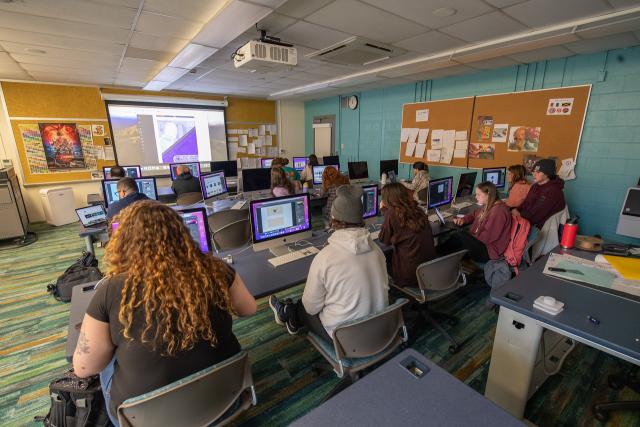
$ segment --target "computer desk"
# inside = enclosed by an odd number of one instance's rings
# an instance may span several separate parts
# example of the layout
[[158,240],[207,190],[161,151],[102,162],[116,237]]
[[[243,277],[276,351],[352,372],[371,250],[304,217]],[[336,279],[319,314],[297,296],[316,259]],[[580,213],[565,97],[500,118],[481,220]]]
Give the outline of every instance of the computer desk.
[[[522,418],[530,391],[530,386],[540,386],[546,378],[540,379],[534,372],[537,356],[541,347],[540,342],[543,331],[547,329],[640,366],[640,300],[630,295],[590,285],[583,285],[547,276],[542,273],[548,256],[539,260],[517,277],[504,285],[491,291],[491,301],[500,306],[500,310],[485,393],[487,397],[518,418]],[[551,296],[565,303],[564,311],[555,316],[533,308],[533,301],[540,296]],[[593,260],[596,254],[577,250],[569,250],[565,253]],[[600,321],[597,325],[588,320],[587,315]]]
[[[525,425],[413,349],[407,349],[290,425],[299,427],[352,426],[389,426],[408,425],[467,426],[523,426]],[[429,370],[419,379],[404,367],[411,361]]]

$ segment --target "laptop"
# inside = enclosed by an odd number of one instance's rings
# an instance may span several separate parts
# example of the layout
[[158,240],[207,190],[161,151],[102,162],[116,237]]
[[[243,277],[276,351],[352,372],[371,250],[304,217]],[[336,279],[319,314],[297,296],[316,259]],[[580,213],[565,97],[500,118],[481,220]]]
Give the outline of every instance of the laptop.
[[99,228],[107,226],[107,214],[102,204],[97,204],[81,208],[75,209],[76,213],[80,220],[82,224],[85,228]]

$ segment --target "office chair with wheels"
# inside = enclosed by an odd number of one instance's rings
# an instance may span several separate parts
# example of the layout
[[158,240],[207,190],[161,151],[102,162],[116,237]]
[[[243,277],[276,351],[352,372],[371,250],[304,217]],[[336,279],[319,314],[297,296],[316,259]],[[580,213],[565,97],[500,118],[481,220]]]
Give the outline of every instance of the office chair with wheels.
[[204,196],[199,192],[187,192],[189,193],[184,193],[177,197],[176,204],[179,206],[186,206],[194,204],[202,201]]
[[119,406],[117,411],[119,424],[123,427],[148,426],[175,426],[182,425],[189,426],[226,425],[250,406],[257,403],[248,355],[245,350],[229,359],[148,393],[128,399]]
[[426,188],[419,190],[417,194],[418,196],[418,203],[421,205],[427,205],[428,203],[428,199],[429,189],[427,186]]
[[[601,402],[593,405],[592,410],[595,418],[602,422],[608,422],[610,411],[623,410],[627,410],[640,411],[640,400],[636,400],[634,401],[621,401]],[[637,367],[627,372],[626,376],[614,375],[609,375],[608,380],[609,386],[614,389],[620,390],[626,386],[638,393],[640,393],[640,378],[638,378],[638,370]]]
[[231,209],[213,213],[208,218],[208,222],[212,235],[212,240],[214,247],[217,252],[236,248],[246,245],[251,239],[251,231],[248,210],[244,209],[236,210]]
[[461,261],[467,250],[463,250],[423,263],[417,267],[416,272],[419,288],[400,287],[391,282],[395,288],[409,296],[419,304],[419,312],[421,316],[441,333],[451,343],[448,350],[453,354],[459,351],[460,346],[457,342],[438,322],[436,318],[446,319],[453,327],[457,322],[457,317],[448,314],[435,312],[428,310],[427,303],[446,297],[467,283],[465,274],[462,270]]

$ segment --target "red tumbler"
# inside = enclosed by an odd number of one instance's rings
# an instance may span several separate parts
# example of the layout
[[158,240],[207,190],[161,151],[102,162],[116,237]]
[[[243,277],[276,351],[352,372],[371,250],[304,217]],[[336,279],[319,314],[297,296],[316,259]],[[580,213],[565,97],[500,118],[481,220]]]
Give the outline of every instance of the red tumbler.
[[578,229],[578,223],[566,223],[563,227],[562,237],[561,238],[560,245],[565,249],[570,249],[574,247],[574,245]]

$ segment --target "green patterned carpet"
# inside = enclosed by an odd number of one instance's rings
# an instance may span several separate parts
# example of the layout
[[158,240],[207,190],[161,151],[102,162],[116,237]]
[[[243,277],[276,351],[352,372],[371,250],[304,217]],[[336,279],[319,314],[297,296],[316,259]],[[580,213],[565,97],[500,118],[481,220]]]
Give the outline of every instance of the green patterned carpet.
[[[47,413],[49,402],[47,388],[50,380],[68,367],[64,355],[69,304],[58,302],[46,294],[45,287],[79,256],[85,244],[77,235],[77,224],[55,228],[38,223],[34,228],[39,237],[39,242],[24,248],[0,252],[0,426],[19,426],[33,424],[33,416]],[[280,426],[288,424],[318,405],[322,398],[338,381],[333,375],[314,376],[310,367],[313,362],[322,362],[321,358],[302,337],[288,335],[274,323],[265,298],[259,301],[259,312],[251,318],[236,320],[234,329],[243,347],[249,350],[259,403],[240,418],[238,424]],[[615,398],[631,399],[640,397],[627,389],[617,392],[607,388],[606,379],[608,374],[630,369],[629,364],[585,346],[579,345],[567,359],[561,372],[548,380],[529,402],[525,416],[539,426],[600,426],[592,418],[590,407],[593,402]],[[497,315],[485,309],[483,305],[489,291],[478,285],[470,285],[460,293],[437,304],[433,308],[458,314],[460,321],[452,330],[453,335],[465,343],[459,354],[451,355],[447,352],[448,343],[430,328],[421,327],[412,346],[479,392],[484,391]],[[640,426],[640,414],[617,412],[612,417],[609,426]],[[297,296],[303,291],[300,285],[287,294]]]

